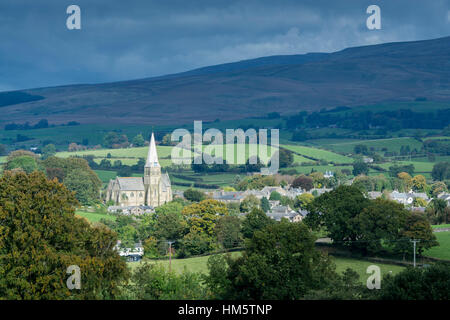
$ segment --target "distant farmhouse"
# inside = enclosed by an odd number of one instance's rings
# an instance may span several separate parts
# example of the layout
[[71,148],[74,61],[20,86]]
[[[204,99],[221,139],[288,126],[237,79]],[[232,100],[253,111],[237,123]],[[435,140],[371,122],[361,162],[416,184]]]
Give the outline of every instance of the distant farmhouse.
[[162,174],[158,158],[154,136],[153,132],[152,134],[148,154],[144,170],[144,177],[117,177],[109,182],[106,194],[106,201],[113,201],[117,207],[134,207],[138,206],[157,207],[171,201],[173,196],[170,179],[167,173]]

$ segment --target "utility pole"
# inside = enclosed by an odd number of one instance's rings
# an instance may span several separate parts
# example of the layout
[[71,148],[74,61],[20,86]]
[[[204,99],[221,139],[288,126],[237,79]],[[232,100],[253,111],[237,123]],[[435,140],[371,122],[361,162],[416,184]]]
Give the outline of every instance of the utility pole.
[[413,242],[414,252],[414,256],[413,254],[414,259],[413,262],[414,260],[413,264],[414,268],[416,267],[416,243],[421,241],[419,240],[417,240],[413,239],[409,241]]
[[175,243],[175,241],[167,241],[167,242],[169,245],[169,272],[171,272],[171,262],[172,252],[171,248],[173,243]]

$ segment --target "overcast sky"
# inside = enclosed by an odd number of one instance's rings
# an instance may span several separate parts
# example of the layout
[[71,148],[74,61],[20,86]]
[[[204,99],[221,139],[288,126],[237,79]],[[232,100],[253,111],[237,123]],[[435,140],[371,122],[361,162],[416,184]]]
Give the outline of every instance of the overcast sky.
[[[386,1],[370,0],[316,0],[312,1],[294,0],[205,0],[201,1],[193,0],[107,0],[0,0],[0,91],[79,83],[93,83],[126,80],[167,74],[184,71],[199,67],[271,55],[337,51],[347,47],[396,41],[406,41],[436,38],[450,35],[450,0],[390,0]],[[366,26],[366,9],[371,3],[381,6],[382,30],[368,30]],[[81,30],[67,30],[66,25],[66,9],[71,3],[81,7]]]

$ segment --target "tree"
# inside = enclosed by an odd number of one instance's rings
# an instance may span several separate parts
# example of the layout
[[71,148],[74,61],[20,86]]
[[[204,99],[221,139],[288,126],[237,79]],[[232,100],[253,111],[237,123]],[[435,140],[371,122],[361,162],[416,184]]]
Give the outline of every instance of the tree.
[[169,211],[167,212],[158,212],[156,222],[154,226],[154,230],[153,235],[159,240],[167,239],[168,240],[177,240],[182,238],[187,232],[188,226],[186,221],[180,211]]
[[279,202],[281,199],[281,194],[276,191],[272,191],[270,195],[269,200],[276,201],[278,200]]
[[[115,234],[105,227],[93,227],[83,219],[77,218],[74,214],[74,207],[78,204],[73,194],[57,181],[49,181],[42,172],[34,172],[29,175],[22,172],[6,172],[0,179],[0,223],[1,227],[0,250],[0,298],[11,300],[22,299],[110,299],[118,296],[120,284],[127,279],[127,266],[114,249],[117,239]],[[81,289],[70,291],[66,285],[67,276],[66,269],[72,265],[78,265],[81,271]]]
[[356,154],[360,154],[367,155],[368,153],[368,149],[366,145],[362,144],[357,144],[359,145],[355,145],[354,149],[354,153]]
[[138,147],[143,147],[145,145],[145,141],[143,136],[141,135],[143,134],[139,134],[135,136],[132,141],[133,146]]
[[359,225],[358,227],[360,234],[358,238],[360,245],[359,247],[367,254],[379,254],[383,249],[383,241],[387,247],[394,247],[395,241],[401,238],[400,231],[405,224],[409,212],[405,209],[403,205],[394,201],[379,198],[370,202],[361,212],[356,219]]
[[450,179],[450,162],[439,162],[441,163],[436,163],[433,167],[432,172],[431,174],[433,179],[437,181],[442,181],[446,179]]
[[292,136],[292,141],[305,141],[309,139],[310,137],[307,131],[303,129],[295,130]]
[[75,169],[70,172],[64,179],[64,183],[69,190],[74,191],[77,199],[84,205],[91,205],[99,201],[99,185],[91,180],[91,175],[87,172],[81,169]]
[[47,158],[55,155],[56,153],[56,147],[52,144],[48,144],[42,148],[42,159],[47,159]]
[[130,283],[126,287],[126,292],[120,297],[125,299],[140,300],[202,300],[207,298],[206,292],[201,283],[201,275],[197,273],[192,273],[185,270],[180,275],[173,271],[168,271],[162,264],[144,263],[135,270],[132,274]]
[[217,219],[221,216],[225,216],[229,214],[226,205],[222,202],[216,200],[208,199],[197,203],[192,204],[183,208],[182,213],[187,219],[188,223],[189,231],[194,232],[202,233],[210,237],[214,237],[214,230]]
[[410,174],[406,172],[401,172],[397,174],[398,179],[399,178],[403,185],[406,190],[408,191],[412,188],[413,184],[413,180]]
[[425,208],[427,205],[427,201],[422,198],[414,198],[413,202],[413,206],[416,207],[420,207]]
[[450,265],[443,263],[436,263],[427,268],[414,268],[410,267],[393,276],[389,274],[383,278],[383,284],[380,291],[380,299],[385,300],[450,300]]
[[440,194],[448,191],[447,185],[443,182],[441,181],[439,181],[431,185],[431,192],[433,196],[433,197],[437,197]]
[[426,217],[422,214],[413,212],[407,216],[406,221],[404,225],[401,230],[401,236],[404,240],[403,242],[399,241],[396,244],[396,250],[404,254],[411,253],[411,244],[410,239],[416,239],[421,241],[416,244],[419,255],[423,254],[423,251],[439,244],[437,241],[430,224]]
[[245,238],[252,238],[255,231],[260,230],[267,226],[268,225],[273,223],[273,222],[261,209],[255,208],[248,214],[247,214],[242,224],[242,233]]
[[389,169],[389,175],[392,177],[397,177],[400,172],[405,172],[409,174],[411,176],[414,174],[415,168],[413,164],[409,165],[404,165],[400,166],[398,165],[390,166]]
[[242,239],[241,228],[241,222],[239,217],[233,216],[222,216],[216,221],[215,231],[218,241],[223,247],[227,249],[237,247],[241,244]]
[[267,198],[266,197],[262,197],[261,202],[261,208],[266,214],[270,209],[270,204]]
[[312,290],[326,287],[332,278],[336,276],[333,265],[328,257],[315,248],[315,237],[303,223],[296,223],[283,222],[276,224],[272,224],[261,230],[255,232],[253,237],[246,245],[246,249],[240,258],[228,260],[228,268],[226,272],[226,282],[222,277],[217,281],[212,281],[208,283],[222,283],[227,286],[222,292],[223,298],[227,299],[252,300],[260,300],[271,299],[288,300],[299,299]]
[[326,227],[330,238],[340,244],[350,246],[355,243],[354,241],[359,239],[361,235],[360,225],[357,218],[360,212],[370,204],[370,200],[367,199],[359,189],[353,186],[345,186],[341,185],[332,191],[325,193],[315,199],[308,207],[309,213],[304,220],[311,228],[318,230],[322,226]]
[[433,223],[437,224],[441,224],[445,222],[445,223],[449,221],[449,211],[447,207],[447,202],[443,199],[434,198],[429,204],[428,212],[427,213]]
[[245,171],[248,172],[260,172],[260,171],[263,166],[262,162],[260,161],[259,157],[252,156],[248,158],[245,164]]
[[185,199],[196,202],[199,202],[205,199],[206,197],[206,196],[202,191],[190,188],[184,191],[183,195]]
[[38,165],[36,160],[34,157],[25,155],[24,156],[20,156],[14,157],[6,162],[4,169],[7,170],[22,169],[25,173],[30,173],[38,169]]
[[314,198],[314,197],[312,194],[308,193],[303,193],[295,198],[294,207],[297,208],[305,209],[313,202]]
[[127,136],[123,134],[119,136],[116,132],[112,131],[113,132],[108,132],[105,136],[103,140],[103,146],[107,148],[122,148],[127,147],[129,143],[128,140]]
[[240,211],[243,212],[249,212],[254,208],[259,208],[261,204],[261,202],[256,196],[252,195],[247,195],[240,204]]
[[165,146],[169,146],[174,145],[174,142],[171,141],[171,135],[172,134],[168,133],[164,135],[160,144],[160,145]]
[[302,175],[293,180],[292,187],[296,188],[300,188],[299,187],[307,191],[311,190],[314,186],[313,183],[313,179],[304,175]]
[[365,162],[361,161],[356,161],[353,165],[352,175],[357,176],[361,174],[367,175],[369,171],[369,167],[368,166]]
[[281,148],[280,148],[278,152],[279,152],[279,167],[281,168],[285,168],[291,166],[293,162],[293,158],[294,159],[292,151]]
[[428,186],[427,183],[426,178],[422,175],[416,175],[412,180],[412,185],[414,190],[418,192],[424,192],[426,191]]

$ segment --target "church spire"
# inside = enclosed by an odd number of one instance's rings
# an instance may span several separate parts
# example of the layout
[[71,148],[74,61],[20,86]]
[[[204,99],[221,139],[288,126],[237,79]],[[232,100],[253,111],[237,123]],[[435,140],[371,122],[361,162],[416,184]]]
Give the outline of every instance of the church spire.
[[158,161],[158,157],[157,152],[154,135],[152,131],[152,134],[150,142],[148,154],[146,162],[145,167],[159,167],[160,165]]

